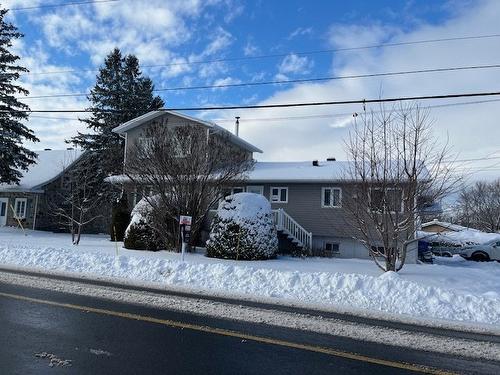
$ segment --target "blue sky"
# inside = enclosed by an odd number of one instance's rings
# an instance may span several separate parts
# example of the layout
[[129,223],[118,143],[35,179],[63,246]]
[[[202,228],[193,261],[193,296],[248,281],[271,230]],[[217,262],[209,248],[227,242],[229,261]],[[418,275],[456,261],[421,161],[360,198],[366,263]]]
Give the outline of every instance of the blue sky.
[[[60,74],[31,74],[22,78],[32,95],[86,92],[94,83],[96,69],[110,50],[116,46],[139,57],[142,65],[178,64],[159,68],[143,68],[144,73],[153,79],[157,88],[305,78],[482,64],[494,64],[500,62],[500,38],[384,48],[346,52],[296,55],[299,52],[428,39],[499,33],[500,1],[485,1],[303,1],[173,0],[122,0],[115,2],[11,12],[10,18],[27,37],[14,47],[23,57],[23,62],[32,72],[71,71]],[[497,90],[498,70],[450,73],[337,81],[296,85],[276,85],[256,87],[162,92],[162,96],[169,107],[200,106],[216,104],[257,104],[304,101],[354,99],[384,96],[435,94]],[[331,156],[343,157],[342,143],[352,119],[348,114],[360,110],[359,106],[270,110],[201,112],[194,115],[217,120],[221,125],[231,128],[234,115],[241,115],[241,136],[263,149],[260,160],[306,160]],[[449,141],[461,158],[500,156],[498,117],[498,103],[489,103],[432,110],[437,138]],[[29,122],[43,142],[32,147],[65,148],[63,141],[83,128],[72,114],[47,114],[51,119],[33,116]],[[34,109],[65,108],[84,108],[87,104],[84,97],[25,100]],[[7,0],[2,4],[12,8],[65,3],[61,0]],[[281,57],[206,64],[188,64],[194,61],[265,55],[285,54]],[[494,167],[494,162],[469,165],[473,168]],[[488,171],[487,176],[498,175],[498,171]],[[427,103],[438,106],[446,102]]]

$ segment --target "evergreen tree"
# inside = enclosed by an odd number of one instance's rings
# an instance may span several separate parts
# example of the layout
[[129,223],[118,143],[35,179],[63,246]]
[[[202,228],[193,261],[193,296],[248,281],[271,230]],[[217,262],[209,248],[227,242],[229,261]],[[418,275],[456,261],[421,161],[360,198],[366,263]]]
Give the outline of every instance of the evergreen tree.
[[32,131],[21,122],[27,120],[29,107],[15,98],[18,95],[28,95],[28,91],[15,83],[20,77],[20,73],[29,72],[26,68],[18,65],[17,61],[21,58],[8,50],[12,47],[12,41],[23,36],[14,25],[4,20],[8,10],[0,8],[0,183],[19,183],[23,170],[26,171],[30,165],[34,163],[37,155],[23,146],[23,141],[38,142],[37,138]]
[[106,57],[104,64],[96,78],[96,83],[87,99],[92,103],[88,109],[91,113],[89,118],[81,119],[93,133],[87,134],[80,133],[70,141],[90,151],[90,155],[95,159],[96,175],[103,178],[109,175],[122,172],[123,151],[124,143],[118,134],[113,133],[112,129],[123,123],[150,111],[161,108],[164,104],[161,98],[153,95],[154,86],[150,78],[143,76],[140,70],[138,60],[134,55],[122,56],[120,49],[116,48]]

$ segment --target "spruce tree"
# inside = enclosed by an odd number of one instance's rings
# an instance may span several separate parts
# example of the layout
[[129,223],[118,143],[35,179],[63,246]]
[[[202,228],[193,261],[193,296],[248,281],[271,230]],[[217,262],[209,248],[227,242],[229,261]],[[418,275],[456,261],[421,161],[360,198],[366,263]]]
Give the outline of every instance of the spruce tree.
[[26,171],[30,165],[34,163],[37,155],[23,146],[24,141],[38,142],[37,138],[31,130],[22,123],[27,120],[29,107],[18,100],[16,96],[29,94],[28,90],[16,84],[21,74],[29,70],[17,64],[20,57],[10,52],[13,40],[23,37],[14,25],[4,20],[8,10],[0,8],[0,183],[18,184],[22,175],[22,171]]
[[127,121],[153,110],[161,108],[164,104],[161,98],[153,95],[154,86],[150,78],[143,76],[140,70],[138,59],[134,55],[123,56],[119,49],[115,48],[106,58],[96,78],[96,83],[89,96],[90,106],[87,110],[91,113],[89,118],[81,119],[93,133],[84,134],[80,133],[71,139],[71,142],[91,152],[89,154],[95,159],[96,175],[103,178],[109,175],[122,172],[123,152],[124,143],[118,134],[113,133],[112,129]]

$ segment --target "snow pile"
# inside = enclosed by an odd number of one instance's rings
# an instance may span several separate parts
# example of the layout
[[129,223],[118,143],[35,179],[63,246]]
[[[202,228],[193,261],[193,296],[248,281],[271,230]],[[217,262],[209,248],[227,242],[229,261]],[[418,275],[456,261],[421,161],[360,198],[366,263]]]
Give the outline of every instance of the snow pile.
[[209,241],[207,241],[207,256],[211,257],[241,260],[266,259],[274,257],[278,249],[278,239],[270,203],[263,195],[251,193],[238,193],[226,197],[219,205],[217,212],[213,220]]
[[430,234],[429,232],[418,231],[417,234],[418,237],[424,239],[428,242],[437,242],[457,246],[461,246],[478,244],[482,244],[491,241],[495,240],[500,239],[500,233],[487,233],[479,231],[475,229],[465,229],[458,232],[443,232],[434,234]]
[[[239,263],[193,256],[192,261],[188,263],[175,260],[174,255],[168,252],[145,254],[133,251],[119,250],[127,255],[113,256],[113,243],[103,241],[103,246],[110,246],[109,250],[86,250],[80,247],[43,246],[44,239],[30,243],[29,239],[22,241],[22,237],[15,241],[0,241],[0,264],[61,272],[80,273],[89,276],[127,279],[136,282],[157,283],[162,286],[189,288],[193,290],[203,290],[211,293],[233,295],[243,297],[279,299],[314,305],[327,306],[350,310],[368,310],[396,314],[405,314],[420,318],[453,320],[500,325],[500,291],[497,284],[500,279],[500,263],[480,264],[455,260],[451,266],[414,266],[407,276],[390,272],[378,276],[343,272],[309,271],[301,270],[301,264],[311,266],[325,264],[319,261],[315,262],[278,260],[265,262],[248,262],[253,266],[243,266]],[[442,280],[435,279],[431,284],[409,280],[418,269],[422,270],[422,279],[428,279],[430,275],[447,273],[446,278]],[[482,291],[471,289],[471,281],[465,278],[468,271],[461,264],[472,266],[478,287],[491,280]],[[376,270],[375,266],[368,261],[357,261],[358,269]],[[341,259],[331,263],[342,269]],[[464,282],[463,289],[454,287]]]

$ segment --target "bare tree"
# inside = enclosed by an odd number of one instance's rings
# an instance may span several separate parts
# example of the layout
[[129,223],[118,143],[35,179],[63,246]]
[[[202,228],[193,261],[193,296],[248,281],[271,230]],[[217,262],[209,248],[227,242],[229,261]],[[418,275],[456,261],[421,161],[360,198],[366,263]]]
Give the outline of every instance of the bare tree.
[[469,227],[488,232],[496,232],[500,231],[500,178],[495,181],[489,182],[478,181],[472,187],[464,187],[460,192],[456,207],[457,209],[457,217],[460,224]]
[[449,146],[441,146],[431,133],[432,122],[429,116],[429,111],[416,104],[402,104],[388,110],[383,107],[378,111],[365,111],[357,117],[345,143],[346,151],[350,162],[345,173],[349,191],[342,203],[347,212],[349,220],[358,233],[355,237],[366,246],[378,267],[385,271],[398,271],[405,265],[407,244],[415,237],[415,228],[419,213],[419,197],[426,197],[426,200],[438,201],[451,190],[457,181],[452,172],[447,166],[450,156]]
[[154,123],[147,128],[141,139],[128,150],[125,174],[135,185],[151,188],[151,194],[144,197],[151,207],[153,221],[152,226],[167,244],[176,247],[179,239],[179,215],[192,215],[192,238],[196,239],[208,211],[222,197],[224,189],[238,181],[245,180],[245,172],[252,168],[253,163],[248,154],[233,145],[228,139],[229,134],[221,129],[210,129],[200,125],[186,124],[171,126],[167,123]]
[[95,187],[101,185],[97,182],[93,167],[92,158],[88,152],[81,160],[77,162],[66,170],[62,177],[62,186],[57,191],[55,195],[47,204],[52,215],[58,218],[60,223],[68,228],[72,237],[72,243],[77,246],[80,242],[83,228],[95,220],[102,217],[100,213],[100,206],[103,202],[103,197]]

